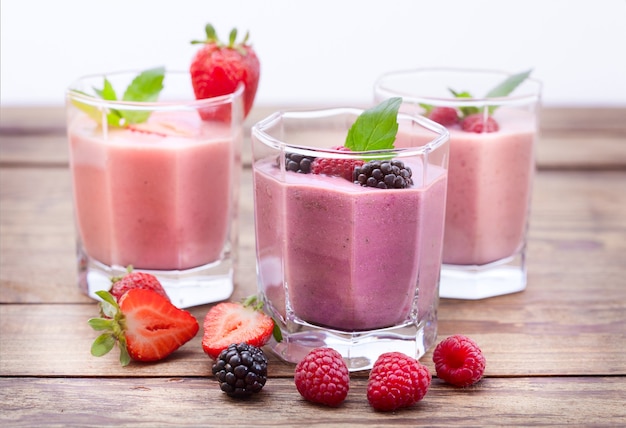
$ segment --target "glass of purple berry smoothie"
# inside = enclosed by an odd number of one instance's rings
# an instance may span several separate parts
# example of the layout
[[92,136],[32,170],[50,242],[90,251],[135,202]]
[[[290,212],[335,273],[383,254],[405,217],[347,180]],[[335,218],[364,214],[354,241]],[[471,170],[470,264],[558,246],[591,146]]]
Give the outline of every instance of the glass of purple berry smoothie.
[[444,298],[479,299],[522,291],[527,285],[526,256],[526,241],[535,164],[534,159],[535,146],[538,139],[538,112],[540,105],[541,83],[529,77],[530,71],[517,74],[486,70],[446,69],[418,69],[388,73],[380,77],[374,86],[375,100],[380,101],[392,97],[403,97],[403,104],[400,111],[423,115],[447,127],[450,133],[450,158],[440,295]]
[[350,370],[368,369],[382,352],[396,350],[418,358],[436,341],[437,313],[447,178],[448,134],[445,128],[427,119],[398,113],[401,99],[391,99],[365,111],[351,108],[275,113],[253,126],[252,133],[258,289],[264,299],[265,309],[276,321],[282,332],[283,340],[270,342],[273,349],[284,361],[297,362],[314,347],[327,346],[340,351]]

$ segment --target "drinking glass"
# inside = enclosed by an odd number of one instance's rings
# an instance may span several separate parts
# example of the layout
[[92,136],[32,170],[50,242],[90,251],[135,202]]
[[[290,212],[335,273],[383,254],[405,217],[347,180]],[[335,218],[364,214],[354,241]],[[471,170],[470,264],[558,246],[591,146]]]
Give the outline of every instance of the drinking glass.
[[[380,77],[375,84],[375,100],[379,101],[391,97],[403,97],[402,111],[434,117],[434,109],[443,107],[453,109],[459,118],[446,125],[450,133],[449,171],[440,295],[444,298],[479,299],[522,291],[527,286],[526,246],[533,178],[535,169],[534,154],[538,138],[541,83],[528,77],[508,95],[489,97],[490,91],[511,77],[511,73],[487,70],[447,69],[436,68],[391,72]],[[476,113],[474,127],[469,126],[471,119],[463,119]],[[453,92],[464,95],[458,98]]]
[[111,277],[122,276],[130,268],[156,275],[173,303],[182,308],[228,299],[233,291],[237,252],[237,215],[243,121],[242,86],[231,94],[202,100],[195,100],[189,74],[185,72],[166,71],[163,80],[163,89],[157,101],[107,101],[97,96],[106,79],[119,95],[138,76],[139,72],[120,72],[82,77],[67,89],[67,125],[77,238],[78,283],[81,289],[90,296],[96,298],[95,291],[111,289]]
[[[448,135],[446,129],[424,118],[398,114],[399,129],[393,150],[347,151],[341,149],[349,128],[363,110],[349,108],[275,113],[254,125],[252,131],[254,196],[258,289],[264,300],[265,309],[276,321],[282,332],[282,341],[271,341],[270,345],[277,355],[287,361],[298,363],[313,347],[329,346],[340,352],[351,371],[370,368],[381,353],[398,350],[419,359],[436,340],[438,296],[447,173]],[[411,169],[411,183],[408,187],[384,189],[362,186],[352,171],[346,176],[326,175],[315,167],[332,160],[347,163],[398,162],[398,168]]]

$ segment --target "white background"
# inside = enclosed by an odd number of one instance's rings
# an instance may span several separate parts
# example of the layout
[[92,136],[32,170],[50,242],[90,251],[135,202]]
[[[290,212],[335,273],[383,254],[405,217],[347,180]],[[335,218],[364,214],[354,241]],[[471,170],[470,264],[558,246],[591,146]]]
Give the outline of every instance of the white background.
[[65,87],[81,75],[127,69],[144,69],[160,65],[173,69],[187,69],[197,48],[188,41],[204,37],[204,24],[212,22],[222,38],[226,39],[231,28],[236,27],[243,33],[247,28],[262,65],[257,105],[290,105],[359,104],[372,102],[372,83],[385,71],[430,66],[446,66],[499,69],[515,72],[533,68],[533,76],[544,82],[543,105],[560,106],[626,106],[626,0],[221,0],[1,0],[1,105],[63,105]]

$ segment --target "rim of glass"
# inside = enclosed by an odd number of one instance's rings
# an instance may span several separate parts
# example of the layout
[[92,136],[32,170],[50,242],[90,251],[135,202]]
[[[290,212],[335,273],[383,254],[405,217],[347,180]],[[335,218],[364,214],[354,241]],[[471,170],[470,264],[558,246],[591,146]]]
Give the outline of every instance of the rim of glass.
[[291,111],[281,111],[275,112],[253,125],[251,130],[252,135],[270,147],[282,152],[287,151],[304,155],[319,156],[320,152],[326,157],[341,159],[348,159],[366,156],[374,158],[378,156],[382,158],[393,154],[398,157],[416,156],[434,151],[449,140],[449,131],[444,127],[433,121],[424,117],[402,113],[398,113],[398,119],[413,121],[436,134],[429,142],[419,146],[411,147],[364,151],[352,151],[348,152],[329,148],[321,148],[287,143],[267,133],[265,129],[272,127],[283,118],[290,119],[317,119],[348,114],[357,117],[365,110],[357,108],[343,107],[315,110]]
[[462,73],[479,74],[491,74],[500,75],[504,78],[510,77],[516,73],[495,69],[462,68],[444,67],[426,67],[393,71],[385,73],[379,76],[374,84],[374,91],[375,95],[381,95],[386,98],[391,97],[403,97],[403,102],[414,103],[419,103],[425,101],[434,105],[443,104],[448,105],[452,104],[460,106],[476,106],[478,107],[491,104],[508,105],[529,103],[539,101],[541,97],[542,82],[537,79],[530,77],[524,81],[529,82],[534,85],[534,89],[531,93],[527,93],[516,95],[509,95],[502,97],[483,97],[457,98],[452,96],[446,97],[424,96],[416,95],[410,91],[404,92],[390,89],[385,87],[384,82],[390,78],[441,72],[458,74]]
[[[168,110],[184,108],[195,109],[231,103],[237,98],[241,98],[245,89],[245,83],[239,83],[235,90],[231,93],[210,98],[169,101],[159,101],[147,102],[115,100],[105,100],[92,95],[79,92],[75,87],[81,82],[93,79],[130,74],[136,75],[142,71],[132,70],[121,70],[108,73],[100,73],[85,75],[74,80],[66,89],[66,97],[76,100],[88,105],[100,107],[114,108],[128,110]],[[165,70],[165,76],[172,75],[189,75],[189,71],[173,70]],[[168,83],[165,79],[164,85]]]

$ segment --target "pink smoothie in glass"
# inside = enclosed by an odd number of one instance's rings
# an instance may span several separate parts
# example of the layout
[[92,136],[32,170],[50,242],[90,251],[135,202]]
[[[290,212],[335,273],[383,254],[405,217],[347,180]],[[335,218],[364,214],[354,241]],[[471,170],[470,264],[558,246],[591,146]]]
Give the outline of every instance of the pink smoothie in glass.
[[[257,243],[261,289],[266,295],[274,310],[284,317],[288,305],[297,318],[310,323],[344,331],[356,331],[382,328],[402,324],[417,312],[420,319],[432,313],[436,304],[441,258],[442,233],[446,190],[446,170],[430,165],[428,169],[428,184],[424,185],[421,160],[404,161],[413,171],[414,184],[411,188],[386,190],[362,187],[340,177],[288,172],[281,173],[274,158],[257,161],[254,166]],[[413,306],[418,292],[418,307]]]
[[450,128],[450,146],[449,175],[443,257],[443,263],[459,265],[480,265],[510,257],[520,250],[523,244],[529,209],[532,177],[534,172],[534,145],[536,137],[536,124],[533,114],[522,111],[506,111],[499,109],[494,116],[499,125],[499,131],[490,133],[472,133]]
[[133,266],[138,269],[177,270],[201,266],[220,259],[228,234],[231,215],[231,193],[234,163],[233,154],[234,148],[230,126],[202,121],[195,111],[174,113],[153,112],[147,125],[158,128],[158,134],[113,128],[103,131],[95,122],[86,117],[72,123],[69,133],[78,232],[85,250],[93,258],[107,265]]

